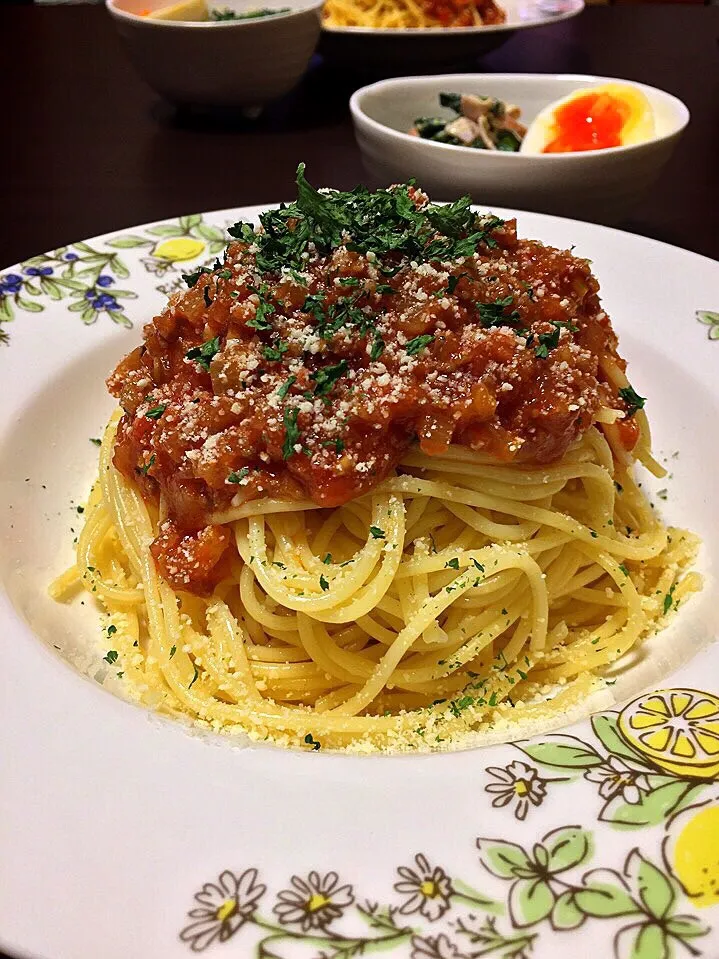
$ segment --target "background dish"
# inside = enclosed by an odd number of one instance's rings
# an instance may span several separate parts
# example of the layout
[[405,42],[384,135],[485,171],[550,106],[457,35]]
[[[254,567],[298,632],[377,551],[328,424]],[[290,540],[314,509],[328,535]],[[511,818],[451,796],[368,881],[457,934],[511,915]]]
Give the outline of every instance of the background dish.
[[[1,596],[0,616],[6,635],[0,704],[6,777],[0,801],[3,829],[1,928],[5,947],[34,955],[188,956],[223,933],[232,943],[213,942],[211,955],[252,954],[250,945],[271,934],[243,914],[218,920],[217,913],[243,880],[242,891],[275,926],[298,933],[294,944],[275,941],[277,955],[312,955],[318,946],[301,933],[302,910],[283,927],[273,908],[294,873],[307,884],[337,871],[333,886],[345,935],[367,935],[368,925],[357,908],[367,899],[398,909],[397,924],[412,926],[423,942],[443,936],[459,948],[469,943],[450,923],[472,912],[507,936],[531,936],[536,959],[567,959],[583,948],[611,956],[615,936],[636,937],[639,926],[658,926],[651,909],[692,917],[682,932],[707,934],[689,942],[709,954],[719,946],[719,909],[693,882],[692,836],[715,816],[717,788],[684,766],[677,774],[647,766],[608,799],[598,790],[613,773],[643,759],[618,735],[615,712],[562,731],[575,740],[537,736],[533,743],[426,758],[369,759],[229,748],[128,706],[62,665],[53,645],[70,654],[78,623],[44,598],[44,584],[64,563],[77,502],[93,472],[96,450],[90,443],[112,406],[103,396],[101,374],[140,333],[137,328],[190,263],[213,255],[225,224],[257,211],[245,210],[182,218],[72,245],[1,274],[20,277],[21,297],[39,309],[18,313],[0,358],[9,394],[1,412],[2,494],[0,575],[13,603]],[[668,484],[673,519],[703,534],[706,587],[666,631],[666,643],[654,645],[610,691],[621,700],[651,685],[705,688],[717,674],[719,646],[702,649],[718,632],[714,588],[718,519],[713,486],[716,453],[705,446],[719,412],[714,351],[716,263],[662,244],[578,222],[520,213],[521,231],[590,256],[637,382],[649,394],[657,450],[668,458],[674,477]],[[593,868],[611,869],[612,887],[635,896],[638,873],[648,874],[658,899],[626,916],[585,918],[577,929],[558,932],[547,915],[511,913],[508,901],[516,876],[499,876],[486,866],[488,841],[516,843],[531,853],[533,842],[573,841],[560,878],[580,886]],[[44,281],[64,275],[65,264],[99,255],[95,272],[80,281],[95,292],[82,311],[67,311],[77,299],[27,292],[28,269],[51,269]],[[406,934],[386,954],[400,958],[427,948]],[[465,882],[486,892],[502,909],[498,915],[472,900]],[[103,644],[93,609],[80,608],[84,633]],[[411,898],[428,873],[438,883],[434,907],[422,896]],[[182,259],[169,242],[197,238],[194,259]],[[514,782],[530,782],[532,801],[521,805]],[[380,798],[382,816],[366,817],[367,804]],[[57,447],[59,417],[63,421],[62,450]],[[96,285],[94,273],[114,279]]]
[[395,72],[412,70],[422,71],[444,64],[449,65],[480,56],[501,45],[517,30],[522,30],[557,22],[576,16],[584,10],[584,0],[501,0],[501,5],[506,14],[506,21],[502,24],[471,27],[388,30],[368,28],[323,26],[320,50],[331,61],[336,61],[359,72]]
[[534,155],[471,150],[409,136],[407,132],[417,116],[432,116],[446,111],[437,108],[439,92],[462,92],[493,96],[518,105],[522,110],[522,121],[528,125],[543,107],[575,90],[605,82],[611,78],[576,75],[512,74],[454,74],[445,76],[397,78],[379,82],[355,91],[349,103],[364,164],[373,179],[385,184],[414,175],[435,198],[445,199],[466,191],[479,203],[507,203],[562,215],[579,215],[607,223],[614,222],[625,214],[661,172],[690,116],[684,104],[667,92],[635,83],[647,96],[655,111],[658,136],[650,141],[631,146],[581,153]]
[[[305,71],[316,46],[320,31],[321,0],[277,0],[263,6],[290,11],[272,17],[238,21],[204,22],[147,19],[136,14],[147,5],[136,0],[106,0],[107,7],[138,71],[150,86],[165,98],[182,106],[258,108],[291,90]],[[258,8],[251,0],[223,0],[222,6],[240,12]]]

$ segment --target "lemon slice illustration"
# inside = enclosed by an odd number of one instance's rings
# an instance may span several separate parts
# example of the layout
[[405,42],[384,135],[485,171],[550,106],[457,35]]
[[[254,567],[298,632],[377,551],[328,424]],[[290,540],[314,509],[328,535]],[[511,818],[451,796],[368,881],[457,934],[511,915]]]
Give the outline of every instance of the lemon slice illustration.
[[698,809],[690,807],[673,820],[664,849],[667,864],[680,882],[688,895],[693,899],[696,906],[703,907],[719,904],[719,805],[711,804]]
[[619,715],[618,728],[626,741],[660,768],[679,775],[710,780],[719,776],[719,698],[707,692],[678,688],[659,691],[641,696],[627,705]]
[[200,256],[205,251],[205,245],[203,241],[190,237],[179,237],[166,240],[157,244],[151,253],[157,258],[173,262],[186,261]]

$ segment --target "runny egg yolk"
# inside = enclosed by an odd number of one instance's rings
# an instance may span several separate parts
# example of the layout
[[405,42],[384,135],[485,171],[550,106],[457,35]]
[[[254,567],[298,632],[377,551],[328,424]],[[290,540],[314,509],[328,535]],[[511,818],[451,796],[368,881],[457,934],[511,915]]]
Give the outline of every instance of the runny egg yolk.
[[605,92],[590,92],[574,98],[554,110],[554,124],[553,137],[544,147],[543,152],[548,153],[574,152],[607,148],[623,145],[622,133],[627,122],[632,114],[632,109],[625,99]]

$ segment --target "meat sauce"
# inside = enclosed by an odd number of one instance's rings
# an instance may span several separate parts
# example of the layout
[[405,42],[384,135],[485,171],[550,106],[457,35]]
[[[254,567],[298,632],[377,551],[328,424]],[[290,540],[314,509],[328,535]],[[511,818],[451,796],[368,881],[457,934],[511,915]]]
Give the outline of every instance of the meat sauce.
[[[617,360],[615,335],[598,299],[598,284],[585,260],[534,241],[517,239],[515,221],[498,224],[472,254],[451,260],[397,262],[391,270],[374,255],[350,250],[347,242],[325,251],[309,243],[300,270],[260,271],[255,243],[231,242],[222,265],[200,275],[192,288],[171,297],[169,305],[144,328],[144,343],[121,362],[107,383],[123,407],[114,456],[115,466],[153,502],[162,496],[168,515],[151,550],[162,574],[175,588],[207,593],[221,574],[229,538],[227,529],[212,519],[252,498],[308,499],[333,508],[369,491],[396,468],[403,454],[415,442],[428,456],[442,454],[452,442],[486,453],[500,461],[542,464],[558,459],[591,424],[599,405],[623,406],[602,377],[600,361],[605,354]],[[412,190],[412,201],[420,207],[427,199]]]

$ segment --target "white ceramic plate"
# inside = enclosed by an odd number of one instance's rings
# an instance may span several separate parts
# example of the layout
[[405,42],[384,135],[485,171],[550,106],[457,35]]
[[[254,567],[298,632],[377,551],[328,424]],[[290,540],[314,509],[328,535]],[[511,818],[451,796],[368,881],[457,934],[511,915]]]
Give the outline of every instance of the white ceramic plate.
[[[715,574],[719,545],[719,511],[716,504],[719,331],[719,267],[712,261],[648,240],[580,222],[519,213],[520,232],[591,257],[636,387],[648,400],[658,454],[669,464],[663,513],[705,538],[700,563],[707,585],[623,670],[617,670],[597,713],[559,731],[537,731],[530,740],[451,754],[367,758],[233,746],[131,706],[95,681],[108,671],[97,614],[90,604],[58,607],[46,596],[46,583],[67,561],[97,452],[93,444],[111,408],[102,377],[141,336],[141,327],[179,282],[179,272],[219,251],[226,223],[258,213],[250,209],[186,217],[64,247],[0,274],[0,315],[10,343],[0,348],[0,578],[2,786],[0,790],[0,946],[18,954],[46,959],[180,959],[198,951],[219,959],[241,956],[345,959],[375,953],[417,959],[571,959],[578,955],[624,959],[719,955],[719,786],[715,775],[697,779],[689,758],[667,771],[624,740],[617,718],[626,700],[639,697],[655,716],[666,710],[671,734],[707,726],[706,742],[718,741],[719,653]],[[655,695],[652,689],[695,690]]]
[[371,70],[382,69],[386,75],[397,75],[399,68],[412,65],[423,70],[438,64],[455,64],[463,59],[477,57],[501,45],[515,30],[531,28],[553,23],[578,15],[585,8],[584,0],[498,0],[506,14],[506,21],[501,24],[471,27],[446,28],[442,27],[422,28],[386,29],[355,27],[336,27],[323,24],[321,51],[330,58],[356,70]]

